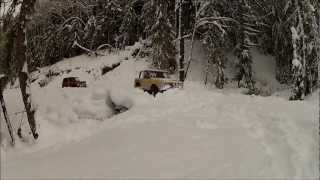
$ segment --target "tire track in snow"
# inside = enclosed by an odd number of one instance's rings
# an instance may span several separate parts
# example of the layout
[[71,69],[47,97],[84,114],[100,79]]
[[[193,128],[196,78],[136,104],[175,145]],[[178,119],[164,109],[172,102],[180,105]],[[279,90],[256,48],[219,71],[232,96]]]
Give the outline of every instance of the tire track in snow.
[[[310,146],[317,143],[312,141],[312,137],[308,136],[305,131],[306,131],[297,126],[299,125],[294,120],[296,116],[285,114],[280,109],[270,108],[275,111],[267,113],[267,112],[261,108],[250,105],[250,103],[246,103],[240,112],[245,117],[249,117],[243,119],[243,124],[249,131],[252,137],[256,138],[265,148],[267,154],[269,154],[272,159],[277,159],[277,162],[272,162],[275,168],[280,166],[280,169],[287,169],[287,172],[282,174],[284,175],[291,174],[291,178],[297,177],[302,178],[312,178],[310,175],[315,173],[315,167],[312,166],[313,162],[310,162],[313,153],[310,153]],[[293,105],[288,102],[289,107]]]

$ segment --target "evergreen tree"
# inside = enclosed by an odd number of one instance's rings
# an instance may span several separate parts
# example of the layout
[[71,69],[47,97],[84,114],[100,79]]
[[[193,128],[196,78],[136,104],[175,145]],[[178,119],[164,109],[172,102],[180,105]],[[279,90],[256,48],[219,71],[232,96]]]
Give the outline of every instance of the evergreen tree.
[[240,0],[239,5],[239,16],[238,20],[240,24],[238,32],[239,38],[239,45],[237,55],[239,60],[238,65],[239,72],[238,73],[239,79],[243,79],[244,78],[246,86],[249,90],[253,91],[254,89],[253,71],[252,68],[252,58],[251,53],[250,51],[251,47],[256,46],[252,41],[255,36],[260,32],[254,28],[256,27],[255,20],[256,20],[252,12],[251,6],[250,5],[247,0]]
[[161,69],[165,69],[173,71],[176,69],[176,65],[175,56],[176,52],[174,42],[175,38],[175,34],[173,30],[173,27],[169,19],[169,11],[168,13],[169,2],[167,1],[153,0],[149,2],[145,5],[151,7],[155,9],[154,14],[155,20],[151,26],[146,27],[147,32],[151,41],[151,44],[153,48],[153,63],[156,68]]
[[[215,1],[203,0],[192,4],[195,9],[194,25],[192,34],[191,47],[193,50],[193,43],[195,38],[199,38],[202,42],[207,51],[208,55],[208,61],[206,66],[206,70],[205,84],[209,78],[208,75],[211,74],[215,75],[215,83],[218,88],[222,88],[225,82],[224,73],[224,65],[228,59],[224,55],[224,49],[228,49],[228,47],[232,45],[229,42],[229,37],[227,32],[232,28],[229,28],[236,25],[235,21],[232,16],[226,11],[231,7],[229,3],[224,1]],[[189,68],[192,57],[192,50],[190,52],[187,68],[187,73]]]
[[92,50],[95,49],[95,42],[97,35],[97,25],[96,14],[94,10],[93,11],[88,20],[85,27],[84,32],[84,41],[85,41],[88,48]]
[[139,38],[142,34],[143,30],[142,26],[139,20],[139,18],[141,15],[141,8],[142,2],[135,0],[130,0],[126,5],[124,9],[124,16],[119,30],[121,35],[124,36],[127,42],[125,43],[128,45],[133,45]]
[[[208,75],[211,74],[215,75],[215,84],[217,88],[223,88],[225,82],[224,71],[225,64],[227,60],[223,53],[223,49],[226,48],[226,26],[228,22],[224,19],[223,20],[221,12],[221,8],[223,2],[215,1],[206,1],[200,6],[206,6],[202,13],[201,12],[199,22],[201,25],[201,20],[203,19],[205,23],[199,27],[199,31],[201,32],[200,37],[208,53],[208,61],[206,66],[206,70],[205,85],[208,80]],[[211,18],[214,21],[210,21]]]
[[312,92],[313,86],[317,85],[316,84],[317,64],[317,50],[316,46],[319,36],[319,32],[317,32],[318,26],[316,19],[316,12],[314,7],[309,0],[305,0],[297,1],[299,0],[294,0],[292,5],[296,10],[294,21],[294,23],[291,28],[292,35],[293,57],[292,63],[293,75],[293,93],[290,99],[295,100],[300,99],[304,99],[304,96]]
[[317,42],[319,41],[320,35],[319,37],[320,32],[318,31],[319,29],[319,25],[317,21],[316,15],[317,13],[315,7],[316,3],[312,4],[310,0],[303,0],[301,3],[303,12],[305,39],[305,47],[304,51],[305,55],[305,67],[305,87],[304,94],[307,95],[311,93],[316,85],[317,85],[317,81],[316,81],[318,74],[318,64],[317,57],[318,57],[320,53],[317,48]]
[[266,18],[266,22],[271,28],[271,44],[269,45],[272,50],[272,54],[275,56],[276,62],[276,79],[281,83],[289,83],[292,76],[291,71],[292,53],[293,49],[292,44],[292,36],[291,32],[292,16],[295,12],[295,8],[291,5],[293,1],[282,0],[278,1],[274,0],[272,4],[272,8],[270,9],[273,13],[267,20]]

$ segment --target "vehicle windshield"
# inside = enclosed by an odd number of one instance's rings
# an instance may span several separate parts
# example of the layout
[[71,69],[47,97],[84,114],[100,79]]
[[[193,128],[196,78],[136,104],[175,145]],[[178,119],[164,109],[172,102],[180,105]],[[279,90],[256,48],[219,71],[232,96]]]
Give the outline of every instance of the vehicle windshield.
[[145,79],[152,78],[169,78],[169,77],[168,73],[159,71],[144,71],[143,76],[143,78],[147,78]]

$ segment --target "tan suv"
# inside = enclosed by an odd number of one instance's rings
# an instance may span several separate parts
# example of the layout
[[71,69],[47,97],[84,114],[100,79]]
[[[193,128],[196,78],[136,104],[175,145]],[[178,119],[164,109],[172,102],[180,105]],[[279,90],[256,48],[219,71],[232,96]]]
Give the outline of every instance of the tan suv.
[[134,84],[136,88],[139,88],[155,96],[158,92],[163,92],[169,89],[178,87],[182,87],[182,83],[176,80],[170,79],[169,74],[167,71],[153,70],[144,70],[139,73],[139,78],[135,78],[135,84]]

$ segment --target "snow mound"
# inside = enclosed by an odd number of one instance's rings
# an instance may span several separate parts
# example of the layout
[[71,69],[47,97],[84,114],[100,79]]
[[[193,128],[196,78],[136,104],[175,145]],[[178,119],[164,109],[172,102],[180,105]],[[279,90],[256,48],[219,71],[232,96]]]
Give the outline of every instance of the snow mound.
[[[40,135],[37,141],[33,141],[29,133],[30,129],[28,125],[26,116],[23,112],[24,108],[21,98],[21,94],[19,89],[9,89],[5,91],[5,98],[12,123],[16,134],[18,128],[22,126],[23,141],[26,143],[18,143],[14,151],[8,146],[9,136],[7,130],[1,120],[1,149],[13,154],[20,153],[28,153],[42,150],[53,146],[58,147],[71,142],[77,142],[99,131],[102,122],[105,121],[114,115],[114,107],[110,105],[112,102],[129,108],[133,106],[133,102],[129,97],[119,91],[112,90],[113,83],[117,85],[120,79],[116,79],[119,73],[119,69],[115,72],[110,71],[106,74],[108,78],[104,77],[101,72],[102,68],[106,66],[112,67],[116,64],[123,63],[120,72],[130,73],[133,79],[136,75],[137,71],[131,68],[135,60],[131,58],[131,49],[95,58],[84,55],[64,60],[49,67],[45,67],[33,73],[33,77],[37,80],[32,83],[33,102],[37,110],[35,115],[38,129]],[[86,81],[88,88],[62,88],[62,80],[67,77],[77,77],[82,81]],[[46,79],[49,72],[53,75],[45,87],[41,88],[38,85],[39,81]],[[123,84],[128,82],[128,87],[133,88],[133,83],[126,76],[122,78]],[[136,66],[146,66],[143,60]],[[24,146],[30,146],[27,150]],[[113,94],[110,100],[110,94]],[[22,112],[15,115],[16,112]]]

